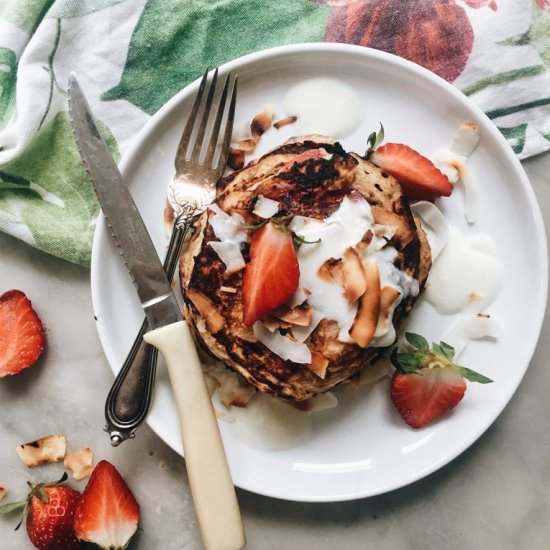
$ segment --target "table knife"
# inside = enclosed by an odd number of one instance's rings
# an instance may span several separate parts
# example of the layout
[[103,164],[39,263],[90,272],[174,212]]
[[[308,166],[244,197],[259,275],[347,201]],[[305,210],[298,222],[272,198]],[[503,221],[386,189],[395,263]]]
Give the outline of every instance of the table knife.
[[189,483],[205,548],[209,550],[237,550],[245,545],[245,536],[239,508],[215,414],[207,390],[202,370],[194,343],[146,227],[118,168],[97,128],[82,90],[74,74],[69,79],[69,109],[71,122],[77,146],[104,214],[109,233],[126,266],[151,329],[143,336],[146,341],[157,348],[164,357],[177,407]]

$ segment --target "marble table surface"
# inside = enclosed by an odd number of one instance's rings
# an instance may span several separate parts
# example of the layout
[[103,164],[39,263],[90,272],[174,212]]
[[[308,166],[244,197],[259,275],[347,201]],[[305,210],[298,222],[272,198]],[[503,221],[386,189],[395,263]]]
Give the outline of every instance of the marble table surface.
[[[550,317],[548,313],[539,344],[529,369],[517,393],[493,426],[465,453],[438,472],[407,487],[382,496],[351,502],[327,504],[291,503],[263,497],[243,491],[238,492],[248,538],[248,548],[264,550],[294,548],[322,550],[344,549],[411,550],[504,550],[508,549],[543,550],[550,549],[550,367]],[[142,427],[136,440],[113,450],[103,430],[103,400],[113,379],[96,335],[92,313],[88,270],[43,254],[10,237],[0,234],[0,292],[14,287],[24,290],[32,299],[47,328],[48,350],[40,365],[13,378],[0,380],[0,486],[9,487],[12,497],[19,497],[29,476],[37,480],[57,476],[59,465],[29,471],[21,465],[14,451],[17,444],[51,433],[66,434],[72,451],[90,445],[97,456],[114,461],[131,486],[142,508],[142,529],[132,543],[131,549],[197,550],[201,545],[182,459],[161,442],[147,426]],[[546,223],[550,228],[550,152],[523,163],[541,204]],[[0,548],[10,550],[31,548],[24,531],[13,533],[14,520],[0,519]]]

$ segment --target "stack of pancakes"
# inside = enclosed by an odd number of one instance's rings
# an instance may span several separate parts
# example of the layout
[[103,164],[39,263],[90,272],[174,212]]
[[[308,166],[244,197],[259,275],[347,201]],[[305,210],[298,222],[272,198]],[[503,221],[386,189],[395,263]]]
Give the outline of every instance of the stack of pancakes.
[[[347,152],[334,140],[321,136],[302,136],[291,140],[241,169],[221,179],[218,186],[216,203],[228,214],[238,213],[250,224],[262,222],[253,212],[255,202],[260,195],[280,202],[277,217],[303,216],[323,220],[336,211],[344,197],[364,197],[371,206],[375,223],[394,227],[389,245],[398,250],[393,264],[404,273],[418,281],[420,290],[424,287],[431,265],[431,253],[425,234],[413,214],[397,180],[357,154]],[[324,318],[305,342],[312,353],[318,352],[329,360],[323,379],[304,365],[283,360],[257,340],[252,329],[243,323],[242,285],[244,269],[226,276],[226,266],[207,242],[218,240],[208,219],[213,214],[209,210],[197,221],[192,239],[180,261],[180,279],[186,303],[186,316],[206,350],[261,391],[294,401],[303,401],[354,377],[385,350],[378,347],[362,347],[353,343],[344,343],[338,340],[339,328],[335,321]],[[396,329],[411,310],[418,296],[409,295],[400,302],[393,314],[393,323]],[[207,314],[196,307],[196,300],[188,300],[190,294],[200,297],[212,309]],[[249,260],[247,243],[242,246],[244,260]]]

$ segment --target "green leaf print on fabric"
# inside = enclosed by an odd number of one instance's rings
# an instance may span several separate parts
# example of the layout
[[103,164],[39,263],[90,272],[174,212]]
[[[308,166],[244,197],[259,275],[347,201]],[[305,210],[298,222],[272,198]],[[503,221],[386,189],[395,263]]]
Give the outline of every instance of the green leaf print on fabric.
[[46,14],[54,2],[54,0],[0,0],[0,19],[6,20],[12,23],[21,29],[32,34]]
[[16,75],[17,71],[16,54],[10,48],[0,48],[0,128],[2,128],[8,121],[14,109],[15,104]]
[[322,40],[330,7],[305,0],[279,0],[271,2],[256,0],[149,0],[133,33],[123,74],[118,85],[108,91],[102,96],[102,100],[126,99],[149,114],[153,114],[169,99],[187,84],[202,74],[206,66],[213,67],[245,54],[274,46],[299,42],[313,42]]
[[520,35],[512,37],[499,43],[501,45],[506,45],[521,46],[529,44],[535,48],[539,54],[545,66],[550,68],[550,6],[542,7],[535,3],[533,19],[531,26],[526,32]]
[[526,137],[527,124],[525,123],[512,127],[497,127],[503,135],[508,141],[514,152],[518,154],[522,152],[525,145]]
[[[30,230],[37,247],[51,254],[82,265],[89,265],[92,239],[98,207],[94,194],[76,148],[66,112],[59,112],[43,129],[19,157],[0,167],[0,208],[12,216],[17,216]],[[111,151],[118,159],[118,149],[114,138],[106,126],[98,121],[98,126]],[[18,206],[16,212],[12,209],[15,202]]]
[[57,0],[48,13],[48,17],[70,18],[83,16],[100,11],[109,7],[130,0]]

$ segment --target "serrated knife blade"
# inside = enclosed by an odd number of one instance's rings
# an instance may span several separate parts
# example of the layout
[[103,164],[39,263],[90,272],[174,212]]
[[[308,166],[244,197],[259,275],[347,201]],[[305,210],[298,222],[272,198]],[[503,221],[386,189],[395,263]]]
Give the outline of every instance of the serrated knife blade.
[[102,209],[113,240],[119,251],[135,286],[142,306],[152,329],[181,320],[182,316],[161,263],[142,218],[110,152],[98,130],[85,97],[74,75],[70,76],[69,83],[69,112],[76,142]]

